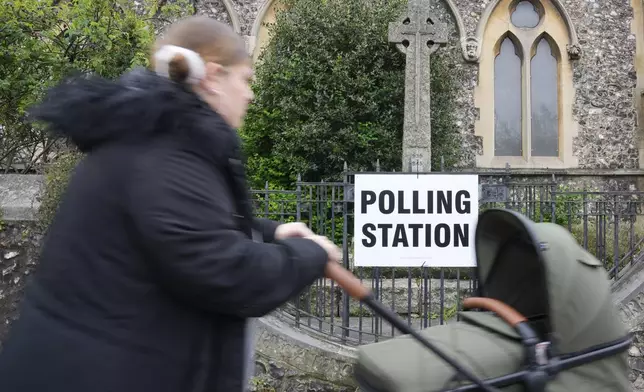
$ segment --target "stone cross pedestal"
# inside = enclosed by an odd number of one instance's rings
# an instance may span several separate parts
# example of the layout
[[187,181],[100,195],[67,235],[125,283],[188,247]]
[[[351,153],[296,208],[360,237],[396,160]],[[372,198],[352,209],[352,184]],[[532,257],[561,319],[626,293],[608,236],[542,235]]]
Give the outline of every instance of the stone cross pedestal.
[[431,131],[430,108],[430,56],[437,50],[439,46],[447,43],[447,24],[439,22],[430,11],[430,0],[409,0],[406,14],[398,21],[389,24],[389,42],[398,44],[398,48],[406,54],[404,129],[403,134],[403,171],[422,172],[429,172],[431,168]]

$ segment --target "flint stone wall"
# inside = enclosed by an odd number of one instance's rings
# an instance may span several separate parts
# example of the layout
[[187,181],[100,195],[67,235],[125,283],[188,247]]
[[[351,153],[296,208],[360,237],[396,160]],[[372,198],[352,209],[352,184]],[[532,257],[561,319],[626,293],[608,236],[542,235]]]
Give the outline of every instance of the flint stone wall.
[[[636,38],[631,29],[633,11],[628,1],[619,0],[559,0],[568,13],[579,38],[581,57],[573,62],[573,82],[575,90],[575,100],[573,106],[573,116],[579,127],[578,135],[573,142],[573,153],[577,157],[579,168],[594,169],[639,169],[636,114],[633,96],[637,79],[634,64]],[[433,55],[446,58],[453,66],[458,93],[456,110],[459,114],[457,121],[463,146],[460,167],[473,167],[477,155],[482,153],[482,140],[474,134],[474,125],[479,116],[474,101],[474,90],[478,83],[478,64],[464,61],[461,40],[470,37],[474,37],[483,13],[495,0],[439,0],[432,3],[433,11],[438,19],[448,24],[449,39],[447,45]],[[258,23],[262,8],[268,6],[271,0],[200,0],[194,2],[198,14],[205,14],[237,27],[248,43],[257,38],[251,36],[253,26]],[[565,55],[566,48],[560,48]]]
[[[575,90],[575,101],[573,107],[573,118],[579,125],[579,133],[573,143],[573,154],[577,157],[580,168],[606,169],[639,169],[637,142],[636,112],[633,95],[636,84],[636,74],[634,64],[636,38],[631,29],[633,12],[629,2],[621,0],[561,0],[577,33],[582,54],[579,60],[573,61],[573,82]],[[435,12],[441,20],[450,24],[450,39],[446,47],[441,49],[434,55],[447,57],[453,65],[459,83],[458,122],[463,140],[463,152],[461,167],[474,167],[476,154],[481,154],[481,140],[474,135],[474,124],[478,117],[478,110],[475,106],[473,93],[478,81],[478,64],[464,62],[460,39],[456,22],[460,18],[466,37],[473,37],[483,13],[495,0],[451,0],[457,10],[457,17],[448,5],[448,0],[434,1]],[[565,55],[566,48],[561,48]]]
[[[608,169],[635,169],[639,167],[636,133],[636,113],[633,96],[636,85],[636,74],[633,60],[635,56],[635,36],[630,29],[633,13],[630,3],[622,0],[559,0],[568,13],[579,38],[581,57],[573,62],[573,83],[576,91],[573,112],[574,119],[579,125],[579,132],[574,143],[573,151],[581,168]],[[474,103],[474,89],[478,83],[478,64],[464,61],[461,43],[461,39],[475,36],[477,27],[486,8],[496,2],[492,0],[442,0],[433,2],[434,14],[449,25],[449,42],[434,55],[446,57],[453,66],[458,86],[457,111],[459,115],[457,120],[463,144],[461,167],[474,167],[476,155],[481,153],[481,140],[474,135],[474,124],[478,117],[478,111]],[[198,12],[207,14],[228,23],[233,19],[237,20],[242,35],[249,39],[250,35],[262,8],[268,5],[269,0],[203,0],[195,2]],[[225,12],[224,2],[229,3],[234,12],[232,17]],[[463,27],[459,32],[458,20]]]
[[[442,288],[444,309],[457,307],[459,303],[458,299],[471,294],[471,283],[467,280],[446,279],[441,283],[441,279],[428,279],[427,285],[428,289],[425,294],[425,284],[422,278],[412,277],[411,282],[406,278],[390,279],[380,279],[376,290],[371,279],[365,279],[362,284],[373,291],[378,300],[401,316],[420,317],[426,310],[435,317],[440,308]],[[337,317],[341,316],[342,290],[329,280],[322,280],[313,285],[300,296],[299,308],[306,308],[307,312],[319,317],[328,317],[332,315]],[[349,315],[353,317],[370,315],[370,310],[355,299],[350,299]],[[310,309],[306,307],[307,302],[311,304]]]

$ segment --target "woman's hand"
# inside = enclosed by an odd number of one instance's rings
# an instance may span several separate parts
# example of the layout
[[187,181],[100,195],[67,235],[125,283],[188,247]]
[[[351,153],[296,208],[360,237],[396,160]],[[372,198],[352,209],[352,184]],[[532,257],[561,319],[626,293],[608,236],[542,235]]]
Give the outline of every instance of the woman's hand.
[[342,253],[339,247],[337,246],[326,237],[317,235],[304,237],[313,241],[323,248],[326,252],[328,256],[330,262],[340,262],[342,257]]
[[315,235],[304,223],[300,222],[293,222],[279,225],[275,231],[274,238],[277,240],[288,238],[299,237],[309,237]]
[[292,223],[280,224],[275,231],[275,239],[277,240],[297,237],[309,239],[315,242],[325,250],[329,258],[329,261],[338,262],[341,260],[342,254],[341,250],[326,237],[324,236],[315,235],[303,222],[293,222]]

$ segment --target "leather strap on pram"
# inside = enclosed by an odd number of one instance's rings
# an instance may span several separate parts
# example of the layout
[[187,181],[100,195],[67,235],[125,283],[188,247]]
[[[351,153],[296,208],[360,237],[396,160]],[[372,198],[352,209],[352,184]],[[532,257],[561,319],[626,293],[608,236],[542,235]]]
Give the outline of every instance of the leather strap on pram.
[[479,297],[472,297],[463,300],[463,309],[480,309],[490,311],[496,314],[510,325],[515,328],[520,324],[528,321],[526,317],[521,314],[516,310],[508,305],[496,299]]

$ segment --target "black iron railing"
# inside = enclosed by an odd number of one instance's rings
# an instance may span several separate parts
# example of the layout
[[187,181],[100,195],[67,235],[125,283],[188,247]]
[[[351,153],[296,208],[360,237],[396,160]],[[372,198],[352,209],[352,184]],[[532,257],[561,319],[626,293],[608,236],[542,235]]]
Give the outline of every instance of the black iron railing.
[[[253,189],[252,194],[257,215],[284,222],[299,221],[306,222],[313,231],[330,238],[343,249],[343,263],[373,290],[378,300],[389,306],[415,328],[425,328],[456,320],[462,298],[470,294],[476,287],[472,269],[452,268],[370,268],[353,266],[353,176],[347,175],[342,182],[298,182],[294,190]],[[644,192],[626,191],[578,191],[556,181],[526,182],[522,180],[513,181],[511,177],[480,174],[480,210],[499,207],[515,210],[538,222],[554,222],[567,228],[579,243],[602,262],[612,278],[618,277],[626,267],[644,258],[644,219],[643,214]],[[336,338],[347,344],[362,344],[388,338],[398,333],[393,328],[361,304],[351,299],[330,280],[321,279],[284,307],[282,312],[295,326]]]

